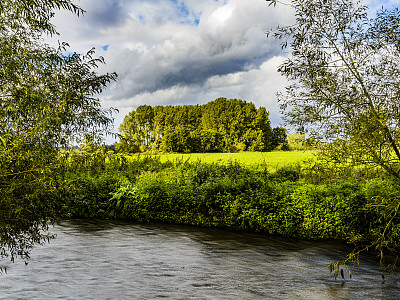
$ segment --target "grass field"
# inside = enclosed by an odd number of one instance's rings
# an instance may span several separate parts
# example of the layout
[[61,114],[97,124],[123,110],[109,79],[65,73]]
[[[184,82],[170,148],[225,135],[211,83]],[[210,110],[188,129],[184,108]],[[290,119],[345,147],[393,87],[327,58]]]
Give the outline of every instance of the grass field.
[[312,158],[316,151],[277,151],[275,152],[250,152],[228,153],[204,153],[174,154],[165,154],[155,155],[160,157],[161,161],[174,160],[181,160],[193,162],[199,161],[207,163],[219,163],[224,164],[236,161],[249,167],[253,167],[259,169],[263,169],[267,168],[269,171],[273,171],[278,168],[298,163],[302,164],[302,161]]

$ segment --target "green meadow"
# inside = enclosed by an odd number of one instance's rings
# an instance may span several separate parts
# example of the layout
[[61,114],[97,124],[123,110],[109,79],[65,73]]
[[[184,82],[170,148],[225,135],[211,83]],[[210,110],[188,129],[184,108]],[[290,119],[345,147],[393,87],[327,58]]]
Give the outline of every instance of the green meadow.
[[153,157],[160,157],[161,162],[183,160],[181,161],[195,162],[200,161],[204,163],[213,163],[225,165],[232,162],[237,162],[244,166],[256,169],[266,169],[269,171],[275,171],[276,169],[292,165],[299,164],[314,157],[316,151],[307,150],[309,151],[285,151],[263,152],[248,152],[226,153],[190,153],[184,154],[178,153],[153,155]]

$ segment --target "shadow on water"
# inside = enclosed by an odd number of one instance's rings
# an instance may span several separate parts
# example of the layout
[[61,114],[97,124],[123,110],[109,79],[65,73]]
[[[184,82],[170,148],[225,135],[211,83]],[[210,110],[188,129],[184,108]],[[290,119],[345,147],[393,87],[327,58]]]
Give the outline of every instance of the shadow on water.
[[382,284],[379,265],[371,255],[361,260],[361,265],[354,269],[354,278],[350,280],[335,280],[330,276],[328,267],[329,263],[344,257],[352,249],[347,245],[336,241],[314,242],[285,239],[254,234],[231,232],[223,230],[160,224],[139,224],[124,222],[72,220],[62,222],[51,230],[58,238],[47,245],[33,249],[31,262],[26,266],[20,262],[8,265],[9,272],[0,281],[1,299],[148,299],[160,298],[181,299],[400,299],[400,276],[391,276]]

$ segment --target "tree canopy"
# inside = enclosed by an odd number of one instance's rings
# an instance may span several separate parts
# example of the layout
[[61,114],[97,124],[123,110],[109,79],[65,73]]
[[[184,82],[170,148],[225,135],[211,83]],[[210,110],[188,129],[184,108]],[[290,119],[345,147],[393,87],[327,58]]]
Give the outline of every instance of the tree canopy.
[[265,151],[272,150],[286,139],[286,130],[272,130],[269,119],[269,114],[264,107],[256,108],[254,104],[238,99],[219,98],[203,105],[165,106],[155,106],[143,105],[128,114],[121,125],[120,130],[122,137],[117,149],[127,152],[139,152],[155,150],[165,152],[223,152],[249,150],[256,151]]
[[[273,34],[283,40],[283,45],[291,48],[291,56],[278,69],[292,84],[286,88],[286,92],[279,95],[281,106],[285,111],[286,121],[301,131],[307,131],[313,136],[326,141],[335,141],[335,157],[340,150],[340,156],[348,158],[354,164],[378,165],[393,176],[400,178],[399,122],[400,118],[400,75],[400,12],[398,8],[391,10],[381,9],[372,20],[368,17],[367,9],[360,0],[356,2],[351,0],[339,1],[309,0],[303,1],[293,0],[292,5],[296,13],[296,25],[278,28]],[[331,148],[328,153],[334,153]]]
[[[391,178],[400,180],[400,150],[399,146],[400,130],[400,12],[398,8],[391,10],[381,8],[373,19],[368,16],[368,7],[363,5],[363,1],[341,0],[292,0],[290,6],[294,9],[296,20],[295,25],[279,27],[271,33],[282,41],[282,48],[290,48],[290,54],[286,61],[279,67],[279,72],[285,76],[291,84],[279,96],[281,107],[284,111],[287,123],[295,127],[301,132],[307,131],[317,139],[323,139],[327,144],[325,151],[321,153],[328,162],[334,162],[336,171],[340,174],[340,167],[379,168]],[[382,199],[370,207],[381,208],[382,232],[374,233],[375,246],[382,251],[388,243],[384,240],[389,230],[395,230],[390,223],[397,214],[400,206],[400,200],[388,193],[387,199]],[[274,0],[267,0],[272,4],[277,4]]]
[[59,177],[63,168],[62,157],[59,150],[80,139],[85,135],[98,136],[100,131],[107,131],[112,124],[111,111],[101,109],[99,100],[95,96],[101,92],[109,82],[116,79],[116,73],[98,75],[95,70],[98,64],[103,62],[103,58],[95,58],[93,48],[86,55],[72,54],[65,54],[68,44],[62,42],[58,48],[51,47],[43,41],[43,36],[57,34],[51,20],[56,9],[64,9],[79,15],[84,11],[69,0],[23,0],[19,1],[5,0],[0,3],[0,256],[29,258],[29,250],[34,244],[43,242],[50,237],[42,231],[47,229],[48,221],[54,220],[61,205],[62,182]]

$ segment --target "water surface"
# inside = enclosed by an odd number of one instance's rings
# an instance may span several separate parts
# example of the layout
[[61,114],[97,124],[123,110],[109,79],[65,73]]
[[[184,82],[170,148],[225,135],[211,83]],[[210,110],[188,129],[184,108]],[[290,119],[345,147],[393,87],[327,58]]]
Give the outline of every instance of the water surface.
[[400,299],[400,276],[391,276],[382,282],[379,266],[372,257],[363,260],[360,266],[353,270],[354,278],[346,280],[335,280],[329,275],[328,263],[343,257],[351,249],[340,243],[330,242],[306,242],[268,237],[261,235],[229,232],[223,230],[155,224],[140,224],[74,220],[76,221],[65,221],[50,230],[58,235],[49,245],[36,247],[32,252],[31,259],[27,267],[21,260],[13,264],[3,260],[2,264],[8,266],[7,274],[1,275],[0,286],[0,299],[156,299],[160,298],[181,299]]

